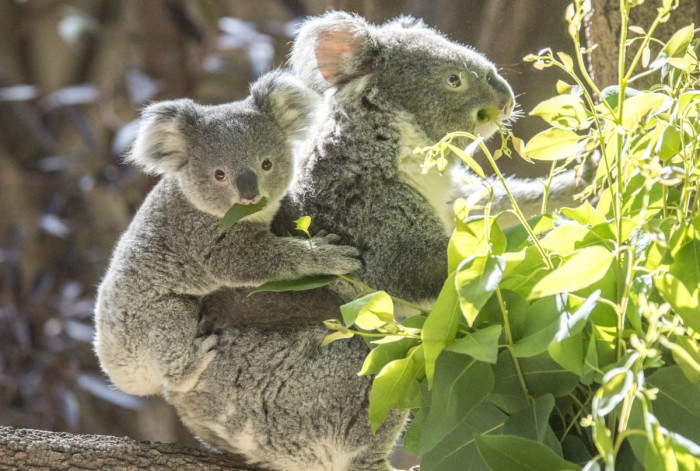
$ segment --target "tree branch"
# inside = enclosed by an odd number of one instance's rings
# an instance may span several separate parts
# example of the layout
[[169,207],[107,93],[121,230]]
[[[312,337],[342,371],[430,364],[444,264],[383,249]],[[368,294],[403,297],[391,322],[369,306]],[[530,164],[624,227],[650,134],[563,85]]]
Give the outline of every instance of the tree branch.
[[25,429],[18,429],[0,426],[0,469],[47,470],[79,469],[88,470],[121,469],[178,470],[205,470],[260,471],[262,469],[243,464],[242,459],[229,454],[224,454],[183,447],[176,444],[141,442],[126,438],[95,435],[80,435]]

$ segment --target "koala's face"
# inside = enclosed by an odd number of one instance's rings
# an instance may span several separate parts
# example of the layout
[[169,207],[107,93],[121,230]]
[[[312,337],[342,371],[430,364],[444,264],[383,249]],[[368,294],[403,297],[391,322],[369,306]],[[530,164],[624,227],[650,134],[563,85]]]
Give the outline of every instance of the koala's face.
[[514,96],[507,82],[498,75],[494,66],[480,54],[469,48],[450,41],[434,30],[411,18],[404,18],[379,26],[370,25],[360,17],[338,12],[334,12],[307,22],[302,28],[295,42],[291,60],[297,74],[320,92],[333,86],[342,92],[334,95],[336,100],[375,100],[375,105],[388,107],[392,110],[408,112],[429,138],[435,141],[452,131],[465,131],[488,136],[497,130],[497,124],[508,118],[514,107]]
[[318,96],[290,74],[278,70],[262,76],[251,85],[251,96],[243,101],[217,106],[202,106],[188,99],[159,102],[151,105],[144,110],[138,133],[127,160],[140,166],[150,173],[168,175],[178,179],[185,195],[200,210],[221,218],[235,204],[253,204],[265,197],[272,204],[283,197],[293,177],[294,165],[290,142],[301,137],[312,118],[312,112],[318,101]]
[[179,180],[185,193],[197,208],[221,218],[233,204],[254,204],[265,198],[270,202],[282,199],[293,177],[293,162],[290,148],[280,128],[264,114],[238,103],[206,108],[197,126],[193,128],[187,138],[188,163],[179,171]]
[[380,28],[379,41],[383,46],[380,50],[375,73],[376,86],[384,98],[411,113],[421,127],[432,140],[437,140],[452,131],[465,131],[486,137],[498,130],[498,123],[508,118],[514,106],[513,92],[508,84],[497,72],[494,66],[480,54],[468,48],[449,41],[431,29],[423,26],[405,27],[398,24],[389,24]]

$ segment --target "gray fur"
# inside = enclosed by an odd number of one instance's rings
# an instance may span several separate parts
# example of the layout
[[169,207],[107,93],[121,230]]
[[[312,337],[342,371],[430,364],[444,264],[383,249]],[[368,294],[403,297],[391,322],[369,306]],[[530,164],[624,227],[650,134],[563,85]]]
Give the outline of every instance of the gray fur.
[[[264,77],[252,87],[254,98],[221,106],[200,106],[188,100],[158,103],[147,108],[129,160],[163,177],[147,198],[118,244],[106,275],[99,288],[96,310],[96,350],[103,368],[116,386],[126,392],[140,395],[157,394],[164,390],[184,392],[193,388],[201,373],[214,358],[218,338],[199,331],[201,297],[224,287],[249,287],[272,281],[322,274],[343,274],[360,269],[356,248],[332,245],[337,236],[317,237],[309,241],[288,237],[278,237],[270,232],[270,222],[293,177],[294,162],[288,139],[298,134],[316,101],[315,96],[294,78],[276,73]],[[247,184],[250,190],[268,199],[268,207],[238,223],[224,233],[220,233],[220,218],[235,203],[241,203],[240,175],[252,175]],[[260,164],[267,158],[274,164],[267,171]],[[222,182],[214,177],[218,170],[226,173]]]
[[[291,63],[298,77],[325,97],[307,146],[302,174],[291,190],[293,197],[285,199],[272,227],[281,232],[298,214],[309,214],[317,227],[338,234],[361,251],[363,263],[362,280],[374,287],[410,300],[429,303],[434,299],[447,276],[446,250],[453,219],[450,200],[474,189],[456,184],[450,173],[420,176],[422,157],[413,155],[413,148],[432,144],[448,132],[462,130],[489,136],[513,105],[513,93],[491,63],[475,51],[452,42],[421,23],[406,17],[377,27],[359,17],[335,11],[304,23],[293,45]],[[215,447],[243,454],[247,459],[281,471],[387,471],[387,452],[402,429],[405,414],[393,414],[376,436],[368,430],[368,394],[370,378],[356,376],[368,351],[359,339],[337,342],[326,348],[317,347],[326,330],[316,324],[319,319],[337,317],[336,294],[321,289],[292,296],[258,295],[245,299],[239,291],[223,290],[207,297],[205,309],[208,318],[229,318],[228,312],[246,311],[249,325],[224,325],[219,353],[193,391],[166,395],[190,429]],[[255,317],[285,319],[296,310],[307,311],[279,330],[255,321]],[[464,85],[451,90],[445,82],[448,74],[459,74]],[[537,184],[527,183],[526,193],[535,196]]]

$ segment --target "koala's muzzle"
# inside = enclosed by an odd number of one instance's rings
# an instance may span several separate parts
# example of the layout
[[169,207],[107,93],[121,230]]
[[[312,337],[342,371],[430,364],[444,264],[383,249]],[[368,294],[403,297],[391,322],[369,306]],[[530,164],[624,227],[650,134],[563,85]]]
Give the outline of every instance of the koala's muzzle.
[[235,183],[242,202],[251,202],[253,203],[259,200],[259,192],[257,178],[256,174],[252,170],[248,170],[236,177]]

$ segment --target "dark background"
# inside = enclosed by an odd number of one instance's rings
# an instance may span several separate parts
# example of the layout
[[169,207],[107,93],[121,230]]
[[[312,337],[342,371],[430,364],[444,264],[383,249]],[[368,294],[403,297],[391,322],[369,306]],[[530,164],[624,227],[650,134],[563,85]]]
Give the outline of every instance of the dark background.
[[[188,0],[0,0],[0,425],[80,433],[127,435],[139,439],[195,443],[169,407],[159,398],[135,398],[112,389],[101,374],[91,348],[94,295],[114,244],[154,181],[119,162],[134,135],[139,108],[153,100],[187,96],[203,103],[218,103],[244,98],[249,82],[262,72],[284,63],[295,22],[333,7],[358,12],[377,23],[404,13],[420,17],[452,39],[470,45],[488,56],[512,85],[524,112],[529,112],[537,102],[555,93],[553,71],[537,71],[520,59],[546,46],[561,51],[570,47],[566,35],[563,0]],[[506,173],[528,176],[546,173],[546,168],[501,160]],[[523,118],[515,126],[516,134],[526,139],[545,126],[535,118]]]

